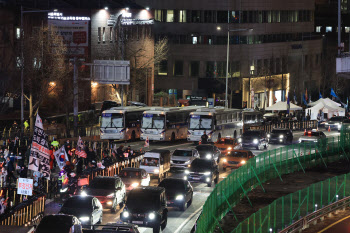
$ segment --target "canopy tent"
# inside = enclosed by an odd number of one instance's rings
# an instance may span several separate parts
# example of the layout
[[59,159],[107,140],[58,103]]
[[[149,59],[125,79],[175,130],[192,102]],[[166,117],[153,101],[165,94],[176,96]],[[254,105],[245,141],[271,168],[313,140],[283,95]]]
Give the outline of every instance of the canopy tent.
[[328,105],[329,106],[340,106],[342,105],[328,98],[320,98],[320,99],[314,102],[309,103],[309,104],[307,105],[312,107],[317,105],[317,104],[322,102],[323,103]]
[[324,101],[320,101],[319,103],[314,106],[310,108],[306,109],[305,114],[306,117],[308,113],[309,115],[310,113],[310,119],[313,120],[317,120],[318,115],[322,112],[323,113],[327,113],[327,117],[328,119],[332,117],[333,116],[345,116],[345,109],[338,106],[333,105],[331,106]]
[[[276,104],[270,106],[265,109],[265,110],[272,111],[287,111],[288,105],[287,107],[287,102],[283,102],[282,101],[275,103]],[[290,109],[291,111],[298,110],[302,110],[302,107],[300,107],[292,103],[290,103]]]

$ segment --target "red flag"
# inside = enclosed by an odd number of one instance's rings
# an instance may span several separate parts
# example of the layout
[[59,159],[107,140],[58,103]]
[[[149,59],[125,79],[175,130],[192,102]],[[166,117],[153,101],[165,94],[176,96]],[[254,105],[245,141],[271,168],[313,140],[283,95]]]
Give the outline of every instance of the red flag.
[[307,102],[308,99],[307,88],[306,87],[305,98]]

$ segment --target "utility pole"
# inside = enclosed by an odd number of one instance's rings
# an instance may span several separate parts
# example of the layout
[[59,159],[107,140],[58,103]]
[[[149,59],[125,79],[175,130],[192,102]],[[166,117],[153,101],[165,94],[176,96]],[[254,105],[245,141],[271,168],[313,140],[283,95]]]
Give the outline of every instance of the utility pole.
[[21,47],[21,61],[20,59],[21,65],[21,137],[23,136],[24,130],[24,64],[23,43],[24,36],[23,29],[23,6],[21,6],[21,27],[20,31]]
[[78,58],[74,57],[74,68],[73,85],[73,97],[74,115],[74,136],[77,137],[78,135],[78,74],[77,63],[77,59]]
[[341,47],[340,49],[341,43],[341,0],[338,0],[338,55],[340,55],[341,51]]

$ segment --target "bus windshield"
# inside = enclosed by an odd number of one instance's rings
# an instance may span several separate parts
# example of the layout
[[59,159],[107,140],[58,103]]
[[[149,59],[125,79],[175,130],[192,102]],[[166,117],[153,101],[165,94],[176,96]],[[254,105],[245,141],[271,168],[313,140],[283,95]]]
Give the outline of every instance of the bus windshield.
[[121,113],[103,113],[102,115],[101,128],[109,128],[107,127],[116,128],[122,128],[124,125],[123,114]]
[[192,129],[212,129],[212,116],[202,115],[190,115],[190,124],[189,128]]
[[160,114],[144,114],[143,117],[142,124],[142,128],[147,129],[164,129],[165,116]]

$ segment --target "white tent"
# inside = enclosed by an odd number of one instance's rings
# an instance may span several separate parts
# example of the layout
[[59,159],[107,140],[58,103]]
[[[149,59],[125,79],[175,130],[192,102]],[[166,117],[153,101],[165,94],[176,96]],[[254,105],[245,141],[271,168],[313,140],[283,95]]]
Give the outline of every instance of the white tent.
[[319,103],[314,106],[310,108],[306,109],[305,114],[306,117],[308,113],[309,115],[310,113],[310,119],[313,120],[317,120],[317,117],[321,110],[323,113],[327,113],[327,115],[328,119],[332,117],[333,116],[345,116],[345,109],[335,105],[329,105],[333,103],[330,102],[326,103],[328,101],[320,101]]
[[[287,102],[283,102],[282,101],[275,103],[276,104],[270,106],[265,109],[265,110],[272,111],[287,111],[288,105],[287,107]],[[290,109],[291,111],[298,110],[302,110],[302,107],[300,107],[292,103],[290,103]]]
[[340,106],[342,105],[328,98],[320,98],[320,99],[314,102],[309,103],[308,106],[316,106],[317,104],[322,102],[323,103],[328,105],[329,106]]

